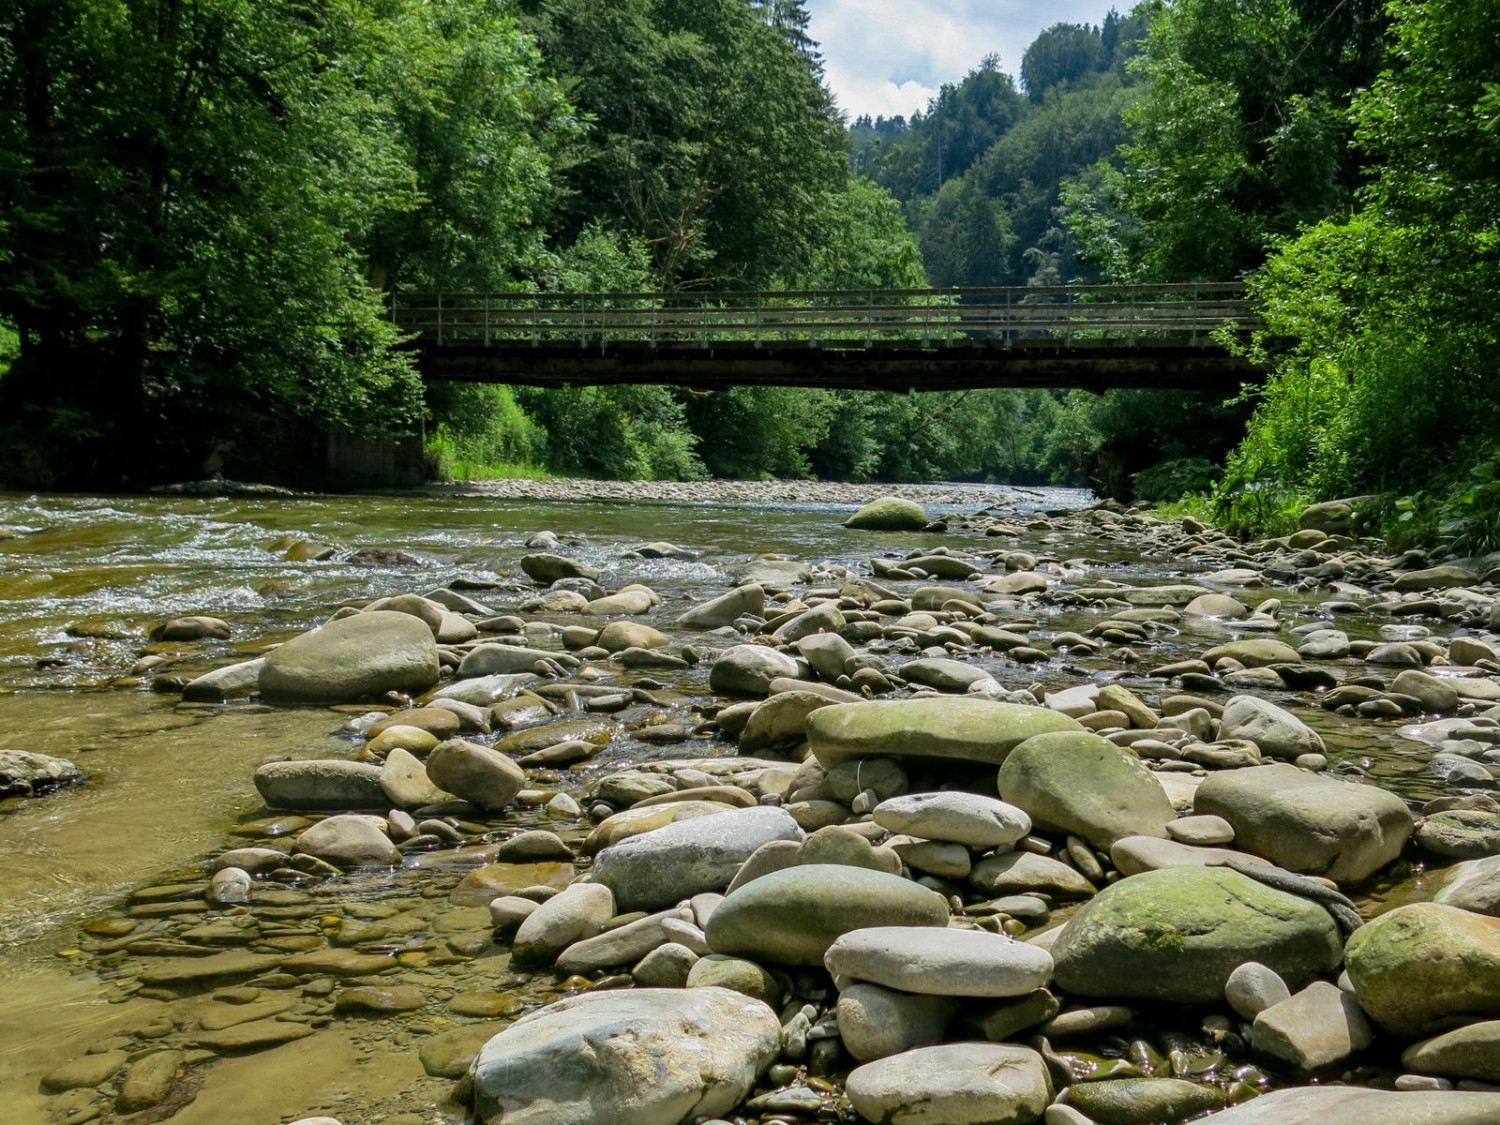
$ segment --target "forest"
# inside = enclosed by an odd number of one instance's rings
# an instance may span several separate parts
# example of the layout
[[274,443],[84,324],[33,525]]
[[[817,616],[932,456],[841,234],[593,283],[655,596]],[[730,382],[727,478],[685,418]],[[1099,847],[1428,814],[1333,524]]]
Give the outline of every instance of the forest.
[[[1500,381],[1494,374],[1500,316],[1500,29],[1481,0],[1150,0],[1093,26],[1057,23],[1012,61],[991,55],[912,118],[845,119],[828,91],[803,0],[10,0],[0,13],[0,433],[5,483],[23,488],[133,486],[220,469],[242,477],[305,483],[310,450],[336,432],[378,441],[423,436],[436,474],[1069,481],[1122,497],[1194,505],[1245,531],[1273,528],[1309,499],[1378,492],[1393,528],[1475,547],[1500,545]],[[1162,392],[981,391],[908,397],[774,387],[704,395],[659,387],[559,390],[421,385],[384,310],[394,289],[656,291],[1245,280],[1266,324],[1246,347],[1271,376],[1233,402]]]

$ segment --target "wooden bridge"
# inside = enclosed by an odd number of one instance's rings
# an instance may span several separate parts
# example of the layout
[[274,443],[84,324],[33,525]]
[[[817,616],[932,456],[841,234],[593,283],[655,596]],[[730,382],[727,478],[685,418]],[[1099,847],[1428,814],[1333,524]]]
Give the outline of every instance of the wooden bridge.
[[398,293],[392,301],[393,320],[411,339],[424,378],[540,386],[662,384],[714,391],[745,385],[799,386],[908,392],[997,387],[1176,388],[1233,393],[1264,374],[1225,348],[1225,334],[1245,335],[1259,324],[1242,287],[1234,283],[1148,286],[753,292],[697,294],[536,294]]

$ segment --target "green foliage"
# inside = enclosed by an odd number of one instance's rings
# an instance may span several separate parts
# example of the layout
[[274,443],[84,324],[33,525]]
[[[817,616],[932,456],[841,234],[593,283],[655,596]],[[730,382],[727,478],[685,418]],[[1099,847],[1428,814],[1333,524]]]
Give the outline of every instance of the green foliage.
[[1155,503],[1178,500],[1186,495],[1206,492],[1214,487],[1223,476],[1222,468],[1201,457],[1194,457],[1162,462],[1132,475],[1133,496],[1138,502]]
[[1057,23],[1045,30],[1028,46],[1021,61],[1020,74],[1022,87],[1033,102],[1040,103],[1047,92],[1058,86],[1075,81],[1095,71],[1102,70],[1106,64],[1105,50],[1099,29],[1077,24]]
[[694,450],[696,439],[685,427],[684,407],[669,388],[640,386],[553,389],[517,388],[516,400],[546,434],[544,462],[554,473],[607,479],[699,479],[706,474]]
[[965,176],[946,183],[931,204],[922,221],[921,248],[928,275],[935,286],[993,286],[1002,284],[1011,275],[1011,256],[1015,242],[1006,213],[999,203],[985,193],[975,177]]

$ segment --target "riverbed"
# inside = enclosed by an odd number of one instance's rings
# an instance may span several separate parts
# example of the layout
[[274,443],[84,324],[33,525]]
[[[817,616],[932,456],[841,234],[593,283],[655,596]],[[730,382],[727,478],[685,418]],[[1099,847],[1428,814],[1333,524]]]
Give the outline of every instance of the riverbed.
[[[11,496],[0,501],[0,745],[71,759],[88,780],[49,795],[0,802],[0,984],[7,997],[0,1033],[0,1098],[19,1125],[91,1120],[84,1095],[43,1096],[38,1083],[62,1061],[178,1033],[200,997],[140,996],[125,957],[102,952],[111,924],[125,919],[140,934],[172,918],[170,902],[200,897],[206,862],[266,815],[250,777],[260,763],[281,758],[347,757],[356,747],[345,713],[317,707],[182,703],[176,688],[209,668],[255,657],[349,605],[445,587],[466,591],[498,612],[516,612],[538,589],[519,569],[533,535],[555,532],[561,553],[597,569],[605,591],[641,582],[663,598],[644,620],[688,642],[670,623],[687,608],[726,591],[756,560],[787,560],[868,575],[871,558],[933,549],[978,550],[994,544],[962,521],[983,510],[1019,529],[1006,546],[1057,561],[1056,576],[1069,582],[1150,584],[1194,580],[1191,560],[1150,555],[1057,517],[1091,503],[1084,491],[952,485],[900,489],[955,527],[897,534],[845,530],[842,519],[887,488],[757,482],[654,486],[614,483],[498,482],[401,496],[266,498]],[[263,1052],[186,1053],[172,1098],[131,1121],[260,1122],[328,1112],[345,1121],[417,1125],[463,1121],[450,1081],[428,1076],[415,1055],[423,1037],[465,1022],[429,1008],[409,1016],[317,1012],[306,1019],[309,1037]],[[515,974],[485,937],[484,919],[436,912],[465,869],[419,859],[393,874],[355,876],[324,889],[289,888],[280,907],[289,919],[375,901],[377,918],[399,918],[420,938],[396,944],[440,997],[495,993],[500,1017],[557,998],[562,984],[544,974]],[[605,752],[580,769],[544,775],[543,790],[579,794],[604,773],[653,758],[730,756],[734,744],[702,735],[701,706],[713,702],[705,666],[653,678],[662,703],[648,725],[675,724],[686,732],[678,742],[650,738],[623,722]],[[1442,793],[1442,782],[1394,729],[1302,706],[1297,712],[1321,733],[1333,768],[1351,767],[1416,803]],[[1129,670],[1069,658],[1066,651],[1023,667],[995,652],[971,658],[1008,687],[1055,688],[1121,679]],[[230,624],[229,638],[151,642],[152,626],[183,615],[207,615]],[[1150,657],[1160,665],[1236,633],[1207,621],[1159,640]],[[1052,603],[1032,614],[1048,634],[1090,627],[1089,607]],[[574,840],[589,826],[531,806],[510,817],[509,828],[547,826]],[[1274,592],[1307,614],[1327,593],[1306,589]],[[679,557],[640,557],[632,549],[656,541],[683,547]],[[1378,619],[1341,621],[1354,638],[1379,635]]]

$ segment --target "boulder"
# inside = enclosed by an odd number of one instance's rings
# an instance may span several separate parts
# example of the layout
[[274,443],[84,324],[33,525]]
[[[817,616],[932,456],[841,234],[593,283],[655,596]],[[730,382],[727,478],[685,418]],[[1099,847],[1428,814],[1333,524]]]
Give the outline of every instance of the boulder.
[[1355,999],[1334,985],[1323,981],[1315,981],[1304,990],[1264,1009],[1254,1017],[1251,1042],[1255,1052],[1300,1075],[1308,1075],[1340,1065],[1372,1044],[1374,1036],[1368,1020]]
[[1223,1106],[1226,1094],[1219,1088],[1178,1078],[1117,1078],[1076,1083],[1067,1089],[1067,1104],[1084,1115],[1094,1125],[1138,1125],[1143,1122],[1163,1125],[1184,1120]]
[[583,578],[592,582],[598,580],[600,572],[590,565],[552,553],[541,552],[523,556],[520,564],[524,574],[545,587],[561,579],[568,578]]
[[1396,908],[1377,917],[1351,934],[1345,953],[1347,970],[1361,1006],[1382,1029],[1401,1038],[1413,1039],[1455,1017],[1493,1017],[1500,1014],[1500,920],[1441,904],[1419,903]]
[[1304,530],[1313,529],[1332,535],[1355,535],[1361,530],[1361,509],[1378,503],[1379,497],[1366,495],[1332,500],[1312,505],[1303,510],[1299,518],[1299,528]]
[[263,657],[214,669],[188,682],[182,689],[182,697],[185,702],[221,702],[250,695],[259,689],[260,674],[264,664]]
[[1402,1055],[1402,1065],[1411,1071],[1461,1080],[1465,1079],[1500,1084],[1500,1020],[1491,1020],[1465,1026],[1410,1046]]
[[850,759],[873,756],[944,758],[999,766],[1014,747],[1033,736],[1047,732],[1084,730],[1075,720],[1047,709],[967,697],[952,697],[852,703],[823,708],[809,716],[808,733],[811,752],[824,767],[832,768]]
[[1027,1125],[1039,1121],[1052,1098],[1052,1086],[1043,1057],[1031,1048],[1001,1043],[955,1043],[920,1048],[862,1065],[848,1075],[846,1096],[862,1119],[878,1125]]
[[340,867],[399,866],[402,855],[386,834],[379,818],[356,815],[334,815],[308,828],[298,837],[294,850],[300,854],[310,855]]
[[757,807],[732,810],[716,816],[682,821],[632,836],[599,852],[594,859],[593,878],[613,891],[618,908],[624,912],[659,909],[702,892],[724,890],[744,862],[761,846],[772,841],[801,841],[804,834],[790,814],[781,808]]
[[1363,881],[1397,857],[1414,828],[1404,801],[1383,789],[1312,774],[1287,763],[1218,772],[1208,777],[1194,795],[1195,812],[1221,816],[1234,827],[1236,845],[1294,872],[1322,875],[1341,883]]
[[720,654],[710,670],[709,686],[712,690],[721,694],[763,696],[769,695],[771,682],[779,678],[810,679],[809,670],[793,656],[763,645],[737,645]]
[[1026,811],[1037,825],[1050,826],[1082,837],[1099,849],[1107,849],[1121,837],[1143,835],[1166,838],[1166,826],[1176,815],[1158,780],[1133,753],[1089,732],[1064,731],[1036,736],[1013,748],[1000,770],[998,782],[1001,799]]
[[893,797],[880,803],[873,811],[874,822],[892,833],[902,833],[928,840],[952,842],[982,850],[986,850],[1014,843],[1028,835],[1033,827],[1029,816],[1020,808],[984,795],[958,791],[941,791]]
[[970,871],[969,882],[978,892],[989,897],[1034,892],[1065,898],[1088,897],[1095,893],[1095,887],[1073,867],[1046,856],[1036,855],[1028,851],[1003,851],[977,862]]
[[921,506],[911,501],[888,495],[871,502],[845,520],[843,526],[853,529],[885,531],[919,531],[928,525],[928,518]]
[[1254,696],[1240,695],[1231,698],[1225,706],[1220,722],[1219,740],[1247,739],[1255,743],[1263,754],[1291,761],[1304,754],[1325,752],[1326,748],[1322,738],[1303,722],[1281,707]]
[[1249,668],[1267,667],[1274,664],[1298,662],[1300,658],[1296,650],[1284,643],[1271,638],[1248,638],[1227,643],[1213,648],[1204,653],[1202,659],[1211,666],[1221,659],[1231,659]]
[[1058,985],[1080,996],[1135,997],[1189,1003],[1218,1003],[1231,973],[1242,963],[1257,960],[1288,980],[1300,983],[1338,968],[1343,953],[1339,933],[1329,913],[1312,901],[1273,889],[1228,869],[1184,867],[1141,873],[1109,886],[1068,920],[1052,948]]
[[1445,872],[1434,899],[1438,903],[1492,916],[1500,916],[1500,854],[1458,863]]
[[508,806],[527,781],[524,770],[503,754],[482,745],[458,739],[451,739],[438,745],[431,753],[425,762],[428,778],[442,789],[487,811],[497,811]]
[[749,584],[732,590],[688,611],[677,619],[677,625],[684,629],[709,630],[729,625],[745,614],[759,616],[764,609],[765,593],[761,585]]
[[706,931],[709,947],[715,952],[792,965],[821,966],[829,946],[845,932],[872,926],[947,926],[950,911],[945,897],[907,879],[861,867],[807,864],[776,870],[741,886],[726,897],[709,918]]
[[15,795],[28,796],[67,784],[83,780],[83,774],[71,760],[21,750],[0,749],[0,798]]
[[862,1062],[897,1054],[918,1047],[940,1042],[950,1021],[961,1004],[956,998],[907,993],[867,983],[856,983],[846,986],[839,995],[836,1012],[840,1038],[850,1055]]
[[608,887],[595,883],[574,883],[526,914],[516,931],[512,944],[512,962],[518,968],[550,966],[566,948],[601,933],[609,920],[616,912],[614,896]]
[[253,776],[255,787],[268,808],[281,810],[314,811],[350,809],[382,810],[388,807],[388,798],[381,784],[381,767],[375,764],[334,759],[316,759],[265,763],[256,769]]
[[780,1052],[782,1032],[776,1015],[766,1004],[723,988],[606,990],[569,997],[522,1017],[483,1046],[472,1067],[476,1125],[629,1125],[660,1125],[728,1115],[749,1093],[758,1078]]
[[378,611],[341,618],[287,641],[266,656],[259,675],[259,691],[265,699],[298,702],[344,702],[392,691],[410,693],[425,691],[438,681],[440,669],[437,647],[431,630],[419,619],[404,613]]

